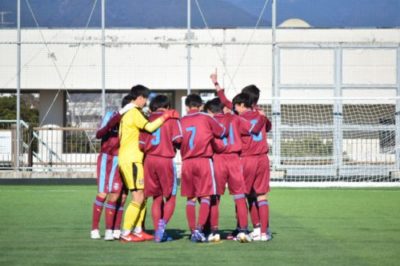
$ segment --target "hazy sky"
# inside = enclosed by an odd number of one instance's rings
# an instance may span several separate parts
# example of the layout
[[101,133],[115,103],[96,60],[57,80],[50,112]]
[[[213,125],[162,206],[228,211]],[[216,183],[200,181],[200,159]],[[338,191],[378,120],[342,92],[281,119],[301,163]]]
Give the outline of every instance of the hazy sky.
[[[277,0],[278,24],[289,18],[299,18],[304,20],[315,27],[368,27],[400,27],[400,0]],[[185,27],[186,21],[186,0],[106,0],[107,8],[106,18],[110,26],[137,27]],[[84,27],[86,21],[95,0],[21,0],[22,10],[22,25],[26,27],[33,27],[35,24],[27,7],[26,1],[30,3],[38,19],[40,25],[46,27]],[[206,17],[210,22],[210,27],[238,26],[251,27],[255,25],[264,4],[269,1],[260,26],[269,27],[271,23],[271,0],[197,0],[204,12]],[[16,27],[16,0],[0,0],[0,11],[6,11],[11,12],[4,15],[4,21],[9,22],[11,27]],[[192,0],[193,20],[194,27],[203,27],[197,7],[196,1]],[[100,0],[98,0],[95,8],[90,26],[98,27],[100,22]],[[8,26],[3,22],[2,28]]]

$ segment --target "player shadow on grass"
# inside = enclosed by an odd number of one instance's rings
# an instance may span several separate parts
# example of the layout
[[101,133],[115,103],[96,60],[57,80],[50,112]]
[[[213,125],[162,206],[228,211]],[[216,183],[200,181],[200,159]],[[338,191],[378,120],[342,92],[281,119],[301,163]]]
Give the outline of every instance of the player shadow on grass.
[[[169,237],[172,237],[173,240],[178,240],[183,238],[187,238],[189,235],[187,231],[180,229],[166,229],[166,232]],[[153,235],[155,234],[154,230],[145,230],[149,233]]]
[[[219,231],[221,238],[222,239],[227,239],[229,235],[230,236],[232,234],[233,230],[225,229]],[[276,231],[272,231],[271,234],[272,238],[276,237],[278,234]]]

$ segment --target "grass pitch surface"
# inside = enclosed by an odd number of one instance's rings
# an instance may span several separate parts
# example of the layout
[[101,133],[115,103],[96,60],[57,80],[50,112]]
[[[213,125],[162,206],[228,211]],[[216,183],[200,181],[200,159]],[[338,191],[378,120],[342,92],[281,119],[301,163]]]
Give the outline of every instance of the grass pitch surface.
[[[178,239],[172,242],[157,244],[152,242],[123,244],[116,241],[93,240],[89,238],[92,205],[96,192],[95,186],[0,186],[0,265],[175,265],[247,265],[399,265],[400,257],[400,189],[273,189],[270,196],[271,216],[271,226],[274,238],[271,242],[242,244],[225,240],[218,244],[194,244],[189,241],[185,213],[185,201],[179,197],[177,203],[176,211],[168,227],[169,233]],[[235,226],[233,200],[226,194],[221,203],[220,228],[225,233]],[[147,227],[151,230],[151,220],[148,216]]]

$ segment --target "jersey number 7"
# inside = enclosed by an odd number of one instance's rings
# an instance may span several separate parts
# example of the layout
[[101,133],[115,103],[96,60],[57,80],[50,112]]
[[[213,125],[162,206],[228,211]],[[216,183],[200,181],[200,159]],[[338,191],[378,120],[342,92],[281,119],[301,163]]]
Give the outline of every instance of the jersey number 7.
[[194,146],[194,140],[196,133],[196,127],[192,126],[187,128],[186,129],[187,132],[191,132],[191,135],[189,141],[189,146],[190,150],[192,150]]

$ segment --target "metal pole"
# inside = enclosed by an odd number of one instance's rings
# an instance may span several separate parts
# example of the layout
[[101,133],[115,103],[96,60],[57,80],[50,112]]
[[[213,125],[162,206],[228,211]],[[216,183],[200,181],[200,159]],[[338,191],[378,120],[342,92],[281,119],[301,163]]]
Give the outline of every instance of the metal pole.
[[101,49],[102,55],[101,54],[102,62],[102,69],[101,73],[102,77],[102,112],[103,116],[105,115],[106,105],[105,85],[105,0],[102,0],[101,3],[101,21],[102,41],[102,51]]
[[276,43],[276,15],[277,9],[276,4],[277,0],[272,0],[272,39],[273,51],[274,51]]
[[17,118],[16,135],[16,170],[19,170],[20,164],[20,140],[21,136],[20,127],[20,104],[21,82],[21,22],[21,14],[20,0],[17,0],[17,101],[16,105],[17,111],[16,109],[17,115],[16,113]]
[[187,0],[187,94],[190,94],[191,92],[191,0]]
[[279,99],[276,99],[280,96],[279,85],[279,72],[280,68],[279,55],[280,51],[276,46],[276,20],[277,8],[276,4],[277,0],[272,0],[272,56],[271,60],[272,64],[272,94],[273,98],[272,105],[273,127],[273,168],[275,169],[279,168],[280,164],[281,151],[280,147],[281,143],[280,133],[281,115],[281,108]]

